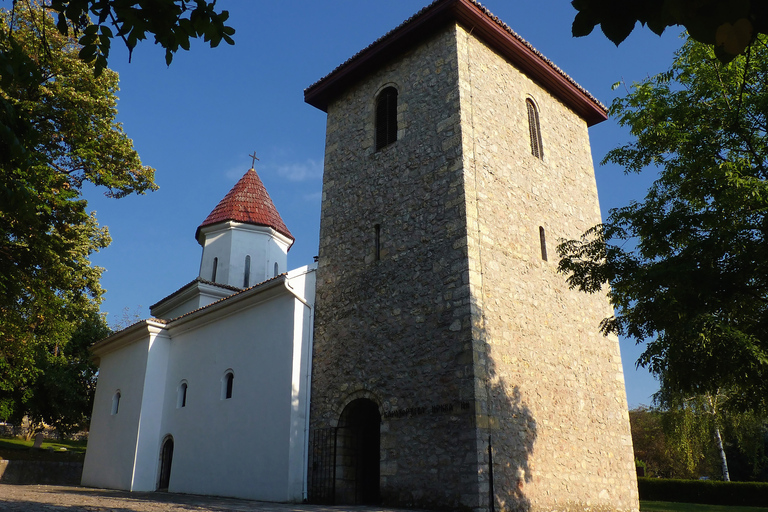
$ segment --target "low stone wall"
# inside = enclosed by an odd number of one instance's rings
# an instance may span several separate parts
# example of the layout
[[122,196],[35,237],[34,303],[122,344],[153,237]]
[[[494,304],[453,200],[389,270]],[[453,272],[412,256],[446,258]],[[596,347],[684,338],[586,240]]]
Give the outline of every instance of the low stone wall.
[[81,480],[83,463],[79,462],[51,462],[16,460],[0,460],[0,483],[7,484],[14,484],[63,485],[79,485]]

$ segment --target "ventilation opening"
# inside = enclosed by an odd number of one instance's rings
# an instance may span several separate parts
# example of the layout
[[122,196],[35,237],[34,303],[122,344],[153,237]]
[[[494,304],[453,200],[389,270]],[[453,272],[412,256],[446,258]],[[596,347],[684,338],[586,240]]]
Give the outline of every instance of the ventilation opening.
[[548,261],[547,254],[546,240],[546,236],[544,227],[540,226],[539,228],[540,240],[541,256],[543,261]]
[[213,264],[211,281],[215,283],[216,281],[217,269],[218,263],[218,259],[216,256],[213,260]]

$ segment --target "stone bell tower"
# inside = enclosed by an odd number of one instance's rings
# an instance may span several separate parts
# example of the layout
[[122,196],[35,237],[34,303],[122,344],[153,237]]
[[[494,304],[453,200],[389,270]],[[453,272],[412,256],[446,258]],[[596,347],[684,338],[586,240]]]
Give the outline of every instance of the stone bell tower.
[[599,334],[599,322],[612,312],[603,294],[587,295],[569,289],[563,275],[557,274],[556,240],[576,237],[601,221],[587,127],[606,119],[606,110],[599,102],[488,11],[473,0],[438,0],[304,91],[306,102],[328,113],[312,374],[310,496],[315,502],[368,503],[448,509],[636,511],[639,506],[618,339]]

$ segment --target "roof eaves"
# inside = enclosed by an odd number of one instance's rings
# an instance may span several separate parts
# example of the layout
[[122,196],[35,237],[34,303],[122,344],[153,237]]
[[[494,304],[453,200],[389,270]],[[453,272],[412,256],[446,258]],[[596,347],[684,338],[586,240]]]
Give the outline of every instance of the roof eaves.
[[372,43],[305,90],[305,102],[327,112],[327,106],[339,88],[352,83],[383,63],[401,54],[404,49],[429,36],[451,19],[468,27],[495,50],[550,90],[568,104],[591,125],[604,121],[607,117],[607,110],[604,105],[486,8],[474,0],[436,0],[400,25]]
[[266,285],[270,284],[275,281],[286,277],[288,273],[282,273],[274,277],[244,289],[239,289],[235,288],[237,292],[194,310],[164,322],[171,323],[199,312],[213,307],[223,302],[237,297],[256,288],[262,288]]
[[198,277],[167,296],[161,299],[154,304],[150,306],[150,310],[156,307],[162,303],[182,293],[186,290],[193,286],[197,283],[201,283],[225,289],[236,292],[243,290],[242,289],[227,284],[217,283]]

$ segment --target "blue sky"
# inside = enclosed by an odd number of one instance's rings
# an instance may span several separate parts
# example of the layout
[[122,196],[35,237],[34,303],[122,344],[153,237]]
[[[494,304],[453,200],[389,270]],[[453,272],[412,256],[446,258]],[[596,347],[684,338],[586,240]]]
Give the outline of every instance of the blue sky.
[[[214,50],[195,42],[190,52],[179,52],[169,68],[164,63],[164,51],[146,40],[135,49],[130,65],[120,42],[115,40],[109,66],[120,73],[119,118],[145,164],[155,168],[158,192],[116,200],[104,198],[98,190],[88,189],[85,194],[101,225],[108,226],[113,241],[110,247],[91,258],[93,263],[105,269],[101,284],[107,290],[102,307],[112,325],[120,321],[126,307],[130,315],[149,316],[148,307],[198,276],[201,250],[194,237],[196,228],[251,165],[248,155],[255,150],[260,160],[255,166],[283,219],[297,240],[289,254],[290,269],[309,263],[317,252],[326,114],[303,102],[303,90],[359,51],[428,4],[429,0],[288,0],[279,2],[256,0],[219,0],[217,6],[231,13],[230,23],[236,30],[234,46],[222,45]],[[625,89],[611,90],[612,84],[622,80],[629,83],[667,69],[681,41],[674,30],[660,38],[645,29],[637,29],[618,49],[598,31],[585,38],[573,39],[569,30],[575,12],[567,0],[541,0],[534,2],[487,0],[484,5],[606,105]],[[611,120],[589,129],[602,212],[641,198],[653,175],[625,176],[620,168],[597,165],[608,150],[629,140],[628,133]],[[634,370],[640,349],[628,340],[620,341],[630,407],[648,403],[657,386],[646,370]]]

